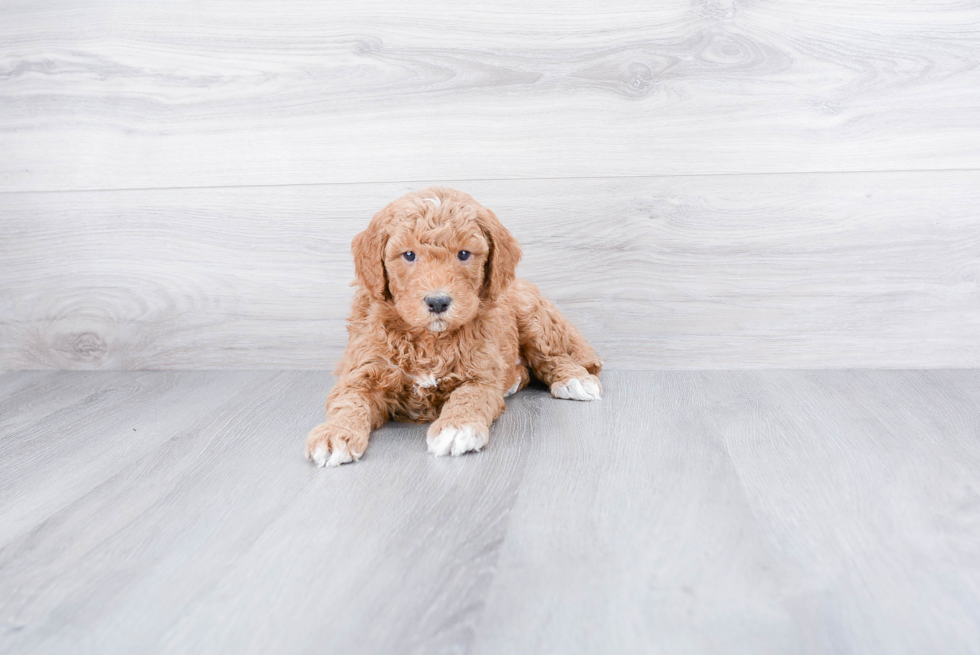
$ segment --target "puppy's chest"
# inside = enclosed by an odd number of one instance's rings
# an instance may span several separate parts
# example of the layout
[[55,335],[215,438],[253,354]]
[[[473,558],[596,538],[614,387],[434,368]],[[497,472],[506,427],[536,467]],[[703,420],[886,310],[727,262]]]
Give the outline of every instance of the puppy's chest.
[[438,416],[439,410],[451,394],[464,380],[454,372],[451,366],[431,366],[411,367],[403,368],[403,385],[400,404],[402,417],[410,420],[428,422],[434,420]]

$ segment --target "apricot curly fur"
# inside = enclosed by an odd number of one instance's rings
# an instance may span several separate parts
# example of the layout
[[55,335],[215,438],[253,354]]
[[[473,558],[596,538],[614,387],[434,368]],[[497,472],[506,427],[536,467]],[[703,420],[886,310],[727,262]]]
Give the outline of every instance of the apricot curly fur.
[[[402,197],[383,208],[352,242],[356,291],[348,324],[349,343],[335,372],[339,379],[327,397],[326,420],[307,435],[306,455],[318,465],[347,463],[363,456],[372,431],[390,419],[432,423],[428,432],[429,449],[436,454],[453,454],[480,449],[487,440],[491,424],[505,410],[504,393],[527,386],[532,374],[550,387],[555,395],[576,379],[600,393],[601,360],[580,333],[535,286],[514,276],[522,252],[517,242],[494,214],[467,194],[445,187],[431,187]],[[434,295],[450,298],[446,311],[435,315],[425,299]]]

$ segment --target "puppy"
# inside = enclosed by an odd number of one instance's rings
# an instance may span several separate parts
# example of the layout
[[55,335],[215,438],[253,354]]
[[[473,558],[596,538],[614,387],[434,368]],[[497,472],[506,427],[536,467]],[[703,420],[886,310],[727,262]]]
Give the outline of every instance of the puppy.
[[531,284],[514,277],[521,251],[517,242],[495,215],[467,194],[442,186],[408,194],[384,207],[352,242],[357,288],[348,325],[349,343],[335,373],[339,378],[326,400],[326,421],[308,433],[306,457],[319,466],[334,466],[358,460],[367,449],[370,433],[390,419],[431,423],[427,432],[428,451],[437,456],[458,455],[485,447],[492,422],[505,410],[504,398],[528,384],[531,374],[549,386],[553,397],[586,401],[601,398],[601,360],[573,325]]

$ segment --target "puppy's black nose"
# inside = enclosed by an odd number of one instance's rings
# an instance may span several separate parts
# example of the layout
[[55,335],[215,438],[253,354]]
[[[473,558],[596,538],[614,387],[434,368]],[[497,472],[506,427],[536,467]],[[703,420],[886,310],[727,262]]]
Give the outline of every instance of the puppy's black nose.
[[439,295],[434,295],[426,296],[424,300],[430,312],[435,314],[439,314],[445,312],[451,304],[451,298],[447,295],[441,294]]

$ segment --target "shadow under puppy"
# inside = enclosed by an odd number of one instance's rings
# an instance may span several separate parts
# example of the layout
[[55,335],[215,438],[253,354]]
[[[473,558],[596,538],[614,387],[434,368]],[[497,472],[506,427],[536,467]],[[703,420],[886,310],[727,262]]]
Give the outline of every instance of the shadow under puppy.
[[352,243],[357,287],[349,320],[349,344],[335,372],[339,379],[326,400],[326,421],[308,433],[306,457],[319,466],[338,465],[359,459],[366,450],[371,432],[390,419],[431,423],[427,433],[428,451],[438,456],[478,451],[488,443],[490,425],[505,409],[504,398],[528,384],[531,373],[549,386],[553,397],[577,400],[599,400],[601,360],[580,333],[536,287],[514,276],[522,252],[516,240],[494,215],[467,194],[448,188],[433,187],[401,197],[378,212]]

